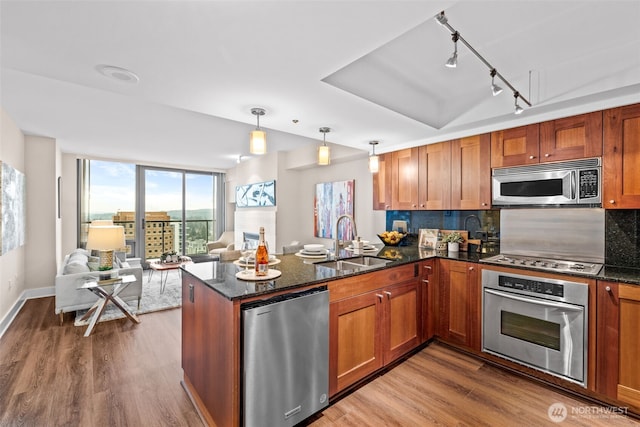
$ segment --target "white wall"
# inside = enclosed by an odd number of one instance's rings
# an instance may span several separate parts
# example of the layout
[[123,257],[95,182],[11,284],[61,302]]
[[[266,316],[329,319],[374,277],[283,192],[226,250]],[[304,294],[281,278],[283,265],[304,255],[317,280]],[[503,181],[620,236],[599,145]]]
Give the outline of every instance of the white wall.
[[[316,183],[355,179],[354,209],[358,232],[365,239],[374,242],[378,240],[376,234],[384,230],[386,215],[384,211],[372,211],[373,190],[372,175],[368,172],[367,152],[342,147],[332,146],[332,164],[328,166],[315,166],[316,148],[306,148],[285,153],[272,153],[265,156],[252,158],[243,162],[232,170],[227,171],[228,181],[227,191],[235,191],[235,186],[276,179],[276,199],[277,225],[275,246],[280,253],[282,246],[295,240],[304,243],[316,242],[331,246],[332,240],[314,237],[314,195]],[[229,199],[228,211],[232,213],[235,209],[234,199]],[[232,223],[228,222],[228,228],[233,229]]]
[[[0,255],[0,336],[7,323],[7,318],[10,314],[11,309],[15,307],[22,294],[26,288],[25,269],[26,247],[22,246]],[[24,173],[27,187],[31,178],[26,174],[25,165],[25,139],[23,134],[1,106],[0,109],[0,160],[7,163],[15,169]],[[27,226],[26,239],[30,233]],[[30,207],[27,203],[27,213]]]
[[28,226],[25,246],[27,254],[38,254],[30,257],[28,267],[25,272],[26,288],[34,289],[53,286],[60,255],[60,250],[57,241],[59,222],[57,218],[57,168],[59,153],[56,140],[49,138],[33,136],[25,136],[26,175],[27,221]]

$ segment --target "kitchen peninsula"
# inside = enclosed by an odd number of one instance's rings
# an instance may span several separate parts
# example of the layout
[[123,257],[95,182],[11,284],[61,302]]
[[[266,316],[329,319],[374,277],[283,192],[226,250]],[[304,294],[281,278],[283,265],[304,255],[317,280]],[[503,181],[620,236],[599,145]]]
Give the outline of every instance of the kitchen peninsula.
[[[330,290],[330,359],[329,399],[337,395],[437,336],[448,342],[480,355],[480,271],[488,264],[480,263],[482,254],[461,252],[456,255],[419,249],[415,246],[385,247],[374,255],[392,260],[383,267],[355,272],[348,272],[313,264],[293,255],[278,256],[282,262],[273,267],[283,272],[275,281],[255,282],[239,280],[235,275],[241,268],[232,263],[206,262],[183,266],[182,364],[184,372],[183,385],[207,425],[238,426],[242,423],[242,379],[241,308],[243,304],[284,294],[325,286]],[[596,279],[639,284],[640,277],[620,271],[605,268]],[[362,328],[351,332],[353,337],[375,336],[375,342],[366,343],[349,341],[349,355],[344,357],[344,342],[339,338],[354,321]],[[568,386],[571,390],[581,392],[581,388]],[[518,365],[506,363],[511,369]]]

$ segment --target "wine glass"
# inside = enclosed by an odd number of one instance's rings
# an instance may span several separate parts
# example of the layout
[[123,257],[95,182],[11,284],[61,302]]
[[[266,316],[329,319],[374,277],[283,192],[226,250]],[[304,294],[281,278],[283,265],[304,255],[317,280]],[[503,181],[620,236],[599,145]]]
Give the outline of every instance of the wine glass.
[[250,241],[246,240],[242,242],[241,249],[241,253],[244,259],[245,267],[244,274],[249,274],[249,269],[248,271],[249,264],[249,260],[254,251],[253,245]]

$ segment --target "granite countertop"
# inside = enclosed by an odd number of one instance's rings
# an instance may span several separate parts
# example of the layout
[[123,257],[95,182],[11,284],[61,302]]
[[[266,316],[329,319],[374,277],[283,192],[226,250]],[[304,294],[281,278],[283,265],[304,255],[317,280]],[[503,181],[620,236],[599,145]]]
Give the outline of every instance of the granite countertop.
[[[230,262],[212,261],[185,265],[181,268],[199,279],[214,290],[229,300],[240,300],[284,290],[317,284],[360,274],[365,274],[379,269],[370,269],[357,272],[341,272],[321,265],[322,260],[301,258],[293,254],[276,256],[281,262],[269,268],[282,271],[282,275],[276,279],[265,281],[244,281],[234,276],[244,268]],[[439,258],[478,263],[483,259],[495,255],[472,252],[447,253],[446,251],[437,251],[420,249],[415,245],[395,247],[386,246],[375,252],[371,252],[364,254],[373,256],[386,258],[392,260],[383,268],[388,268],[432,258]],[[621,282],[640,285],[640,269],[605,266],[597,276],[587,276],[595,279]],[[354,256],[351,252],[341,251],[341,258],[346,258]],[[529,268],[522,268],[531,271],[535,271]],[[570,274],[576,276],[580,274]]]

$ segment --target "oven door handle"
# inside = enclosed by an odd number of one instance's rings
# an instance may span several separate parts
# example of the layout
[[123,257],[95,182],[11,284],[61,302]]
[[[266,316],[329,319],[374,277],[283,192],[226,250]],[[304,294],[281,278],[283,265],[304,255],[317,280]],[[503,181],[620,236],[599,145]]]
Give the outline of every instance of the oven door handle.
[[546,300],[545,301],[541,301],[537,299],[522,297],[490,289],[485,288],[484,291],[491,294],[502,297],[527,303],[535,304],[553,308],[556,308],[568,311],[582,311],[585,309],[583,308],[572,305],[559,302],[550,301]]

